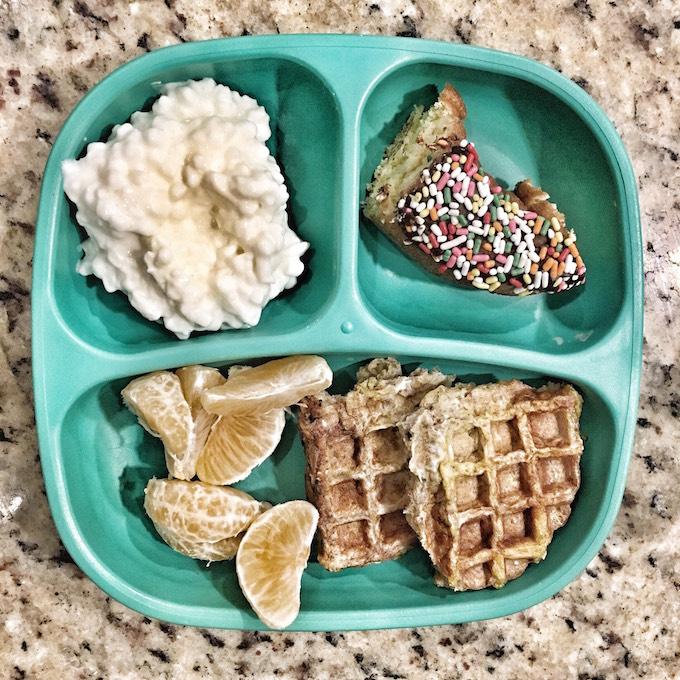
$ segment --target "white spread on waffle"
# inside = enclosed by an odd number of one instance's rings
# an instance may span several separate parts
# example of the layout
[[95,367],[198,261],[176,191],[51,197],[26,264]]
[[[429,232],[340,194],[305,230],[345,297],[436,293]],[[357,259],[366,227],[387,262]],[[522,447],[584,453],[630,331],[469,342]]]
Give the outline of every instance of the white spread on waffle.
[[408,450],[398,430],[399,422],[414,410],[425,394],[440,385],[450,385],[454,377],[419,368],[404,377],[400,363],[393,358],[375,359],[357,371],[357,385],[344,396],[323,393],[301,400],[298,423],[307,459],[306,482],[308,497],[319,509],[318,562],[331,571],[396,558],[415,544],[415,535],[403,515],[409,492]]
[[267,112],[254,100],[209,79],[164,85],[150,112],[134,112],[129,123],[115,126],[107,142],[91,142],[83,159],[63,161],[64,190],[77,207],[77,219],[89,235],[82,245],[84,256],[76,268],[80,274],[99,276],[108,292],[124,291],[133,307],[148,319],[160,321],[182,339],[193,331],[254,326],[259,321],[263,307],[283,290],[292,287],[304,268],[300,258],[308,246],[288,227],[286,208],[288,193],[280,170],[265,143],[271,134]]
[[480,589],[490,586],[498,588],[521,575],[529,563],[543,560],[554,532],[567,521],[580,481],[579,461],[584,447],[578,428],[583,398],[569,385],[550,384],[536,390],[517,380],[485,385],[459,384],[449,388],[439,386],[424,396],[418,409],[401,424],[410,444],[409,467],[415,478],[405,514],[436,567],[435,583],[458,590]]

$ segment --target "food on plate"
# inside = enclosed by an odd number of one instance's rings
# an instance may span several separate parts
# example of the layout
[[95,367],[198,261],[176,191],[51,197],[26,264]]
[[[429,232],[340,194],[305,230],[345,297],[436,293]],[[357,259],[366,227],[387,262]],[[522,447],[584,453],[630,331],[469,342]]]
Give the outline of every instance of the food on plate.
[[223,415],[240,415],[266,412],[273,409],[284,408],[296,403],[304,397],[326,389],[332,382],[332,372],[326,361],[322,357],[310,355],[300,355],[273,360],[245,371],[240,371],[231,376],[223,385],[209,389],[202,396],[202,404],[208,412]]
[[326,568],[333,571],[399,557],[416,543],[416,537],[403,515],[409,486],[408,450],[397,428],[400,421],[414,410],[424,395],[437,386],[450,384],[452,378],[437,371],[416,370],[404,376],[400,364],[395,359],[376,359],[359,370],[356,386],[345,396],[332,396],[324,392],[301,400],[298,422],[307,460],[305,476],[308,499],[319,509],[318,561]]
[[307,458],[306,475],[307,498],[319,509],[318,562],[332,571],[398,557],[419,540],[435,565],[435,583],[458,591],[501,586],[522,574],[528,564],[544,558],[555,531],[567,521],[580,481],[579,461],[584,448],[579,429],[582,398],[570,384],[552,384],[536,389],[516,380],[483,385],[453,384],[454,377],[418,368],[407,376],[395,359],[375,359],[357,372],[357,385],[343,397],[324,393],[301,400],[298,423]]
[[129,122],[115,127],[106,142],[89,143],[85,157],[63,162],[64,191],[77,208],[76,219],[89,236],[82,244],[84,255],[77,268],[80,274],[100,277],[108,293],[120,290],[127,295],[132,306],[146,318],[160,322],[182,339],[194,331],[249,327],[258,324],[263,307],[285,289],[293,287],[304,268],[301,257],[308,247],[288,226],[286,207],[288,193],[279,167],[265,144],[271,135],[268,114],[256,101],[210,79],[165,84],[150,111],[133,113]]
[[[299,612],[301,580],[318,520],[318,511],[306,501],[293,501],[276,506],[256,500],[244,492],[224,485],[242,480],[271,454],[279,443],[285,424],[284,408],[331,385],[332,372],[325,360],[317,356],[299,356],[275,360],[256,367],[233,365],[226,379],[217,369],[198,365],[183,367],[174,372],[161,371],[134,379],[122,391],[124,403],[137,415],[140,423],[163,441],[169,474],[180,479],[151,479],[145,490],[144,508],[162,539],[173,549],[189,557],[210,562],[229,559],[237,555],[237,575],[244,593],[258,615],[269,626],[281,628],[290,625]],[[248,530],[252,522],[264,512],[265,520]],[[215,413],[206,411],[204,403],[214,406]],[[201,481],[190,481],[197,474]]]
[[280,441],[285,424],[285,411],[281,407],[263,413],[220,416],[213,427],[197,462],[197,474],[199,479],[214,484],[232,484],[245,478],[258,465],[271,455]]
[[130,382],[122,391],[121,395],[124,403],[137,417],[141,425],[152,435],[160,438],[164,445],[166,465],[171,475],[179,479],[191,479],[195,474],[196,461],[200,451],[195,447],[194,424],[191,409],[182,390],[180,379],[173,372],[161,371],[139,377]]
[[271,628],[284,628],[291,624],[299,613],[300,603],[301,578],[307,563],[318,520],[318,513],[313,505],[305,501],[296,500],[277,505],[262,514],[254,520],[241,540],[236,557],[236,569],[239,582],[244,595],[260,619]]
[[585,283],[586,267],[576,245],[576,234],[566,226],[565,217],[549,199],[549,195],[528,180],[520,181],[513,190],[504,188],[484,169],[474,144],[466,139],[464,124],[467,111],[461,96],[451,85],[446,85],[431,108],[416,107],[397,137],[387,149],[368,189],[364,210],[365,215],[412,259],[445,282],[470,286],[493,293],[522,296],[540,292],[560,293]]
[[580,481],[579,461],[584,448],[578,429],[583,398],[569,385],[550,384],[536,390],[517,380],[479,386],[464,384],[438,388],[425,395],[416,411],[405,419],[402,428],[410,447],[409,467],[415,479],[405,515],[434,564],[436,584],[458,590],[475,590],[491,586],[499,588],[522,574],[529,563],[543,560],[555,531],[567,521]]
[[261,503],[242,491],[233,488],[216,486],[204,483],[154,478],[150,480],[145,490],[144,508],[162,539],[175,550],[192,558],[210,561],[226,560],[234,557],[244,532],[255,518],[271,506],[267,503]]
[[[209,483],[226,485],[242,480],[274,451],[281,438],[285,423],[284,407],[290,406],[302,397],[328,387],[332,380],[332,372],[323,358],[315,356],[296,356],[272,361],[253,368],[246,366],[232,366],[227,379],[215,368],[197,365],[180,368],[176,372],[162,371],[139,377],[130,382],[122,392],[123,401],[137,416],[141,425],[163,441],[169,474],[175,478],[189,480],[196,476]],[[204,408],[204,403],[210,407],[210,412]]]
[[225,379],[218,369],[199,365],[190,365],[176,370],[175,373],[179,379],[184,396],[190,408],[193,424],[192,459],[197,462],[199,456],[213,427],[217,420],[217,415],[208,413],[203,407],[201,401],[201,395],[207,389],[223,384]]
[[[256,367],[232,366],[226,380],[218,370],[199,365],[154,373],[132,381],[123,391],[124,398],[145,426],[164,439],[167,464],[188,474],[187,454],[197,436],[202,442],[195,465],[201,481],[152,478],[145,489],[144,507],[162,539],[173,549],[192,558],[213,561],[236,558],[236,572],[242,591],[261,621],[273,628],[287,628],[299,614],[301,582],[318,525],[318,562],[331,571],[397,558],[419,542],[433,561],[436,584],[456,590],[499,588],[523,573],[529,563],[544,559],[555,530],[566,524],[580,481],[580,458],[584,448],[578,425],[583,401],[572,385],[552,384],[536,389],[516,380],[484,385],[454,384],[455,377],[419,367],[407,374],[394,358],[374,359],[357,371],[357,384],[343,396],[327,394],[333,375],[326,361],[317,355],[281,358]],[[272,506],[226,485],[243,479],[276,448],[284,426],[284,408],[299,403],[298,425],[306,456],[305,485],[309,501],[295,500]]]
[[290,406],[301,398],[329,387],[332,380],[332,371],[324,359],[317,356],[293,356],[271,361],[256,367],[232,367],[227,380],[216,387],[203,391],[201,397],[203,406],[211,413],[221,414],[213,427],[198,460],[197,472],[200,479],[216,484],[231,484],[244,478],[274,451],[281,438],[285,423],[284,408]]

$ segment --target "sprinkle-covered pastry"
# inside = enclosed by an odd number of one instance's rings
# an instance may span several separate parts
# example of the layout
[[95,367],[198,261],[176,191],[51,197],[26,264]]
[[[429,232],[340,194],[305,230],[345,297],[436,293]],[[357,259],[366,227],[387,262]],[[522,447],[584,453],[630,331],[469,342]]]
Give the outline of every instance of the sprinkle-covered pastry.
[[364,214],[412,259],[444,281],[501,294],[521,297],[540,292],[555,293],[569,290],[585,282],[586,267],[576,244],[576,234],[566,226],[565,217],[549,199],[548,194],[527,180],[518,183],[513,190],[503,188],[483,168],[474,144],[465,139],[466,106],[455,89],[448,84],[442,91],[437,102],[426,112],[417,107],[384,155],[368,188]]
[[[557,213],[549,219],[528,208],[515,193],[504,189],[482,169],[474,143],[462,139],[422,171],[419,181],[413,189],[400,198],[397,204],[397,219],[403,230],[403,245],[418,248],[438,265],[437,273],[491,292],[525,295],[535,292],[560,292],[582,284],[585,279],[585,266],[577,248],[575,233],[565,227],[563,215]],[[525,180],[525,192],[527,196],[535,188]]]

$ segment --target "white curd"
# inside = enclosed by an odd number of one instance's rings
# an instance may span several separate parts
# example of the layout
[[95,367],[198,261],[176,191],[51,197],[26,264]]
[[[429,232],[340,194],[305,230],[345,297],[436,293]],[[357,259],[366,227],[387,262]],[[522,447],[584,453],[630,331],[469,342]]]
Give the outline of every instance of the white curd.
[[288,226],[286,207],[288,195],[280,169],[264,143],[271,135],[268,115],[257,102],[209,79],[165,85],[150,112],[134,112],[130,122],[115,127],[107,142],[90,143],[83,159],[63,161],[64,191],[77,207],[77,219],[89,236],[82,244],[84,255],[77,268],[79,274],[99,276],[108,292],[124,291],[133,307],[146,318],[159,321],[181,338],[187,338],[192,331],[247,327],[257,324],[264,306],[285,289],[292,287],[304,269],[300,258],[308,247]]

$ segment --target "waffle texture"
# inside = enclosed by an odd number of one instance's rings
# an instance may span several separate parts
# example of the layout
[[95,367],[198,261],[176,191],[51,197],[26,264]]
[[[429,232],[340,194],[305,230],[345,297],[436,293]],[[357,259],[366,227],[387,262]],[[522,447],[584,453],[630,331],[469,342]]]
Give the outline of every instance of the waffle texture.
[[405,419],[400,429],[410,450],[410,469],[415,479],[405,515],[436,568],[435,583],[457,590],[480,589],[491,586],[498,588],[522,574],[529,563],[543,560],[555,530],[566,522],[580,481],[579,462],[584,447],[578,429],[582,398],[571,386],[551,384],[536,390],[518,380],[478,386],[467,384],[436,388],[423,398],[418,409]]
[[393,359],[377,359],[358,370],[358,384],[345,396],[323,394],[301,400],[298,423],[306,455],[306,486],[308,499],[319,509],[318,540],[318,562],[331,571],[397,558],[418,541],[402,512],[407,503],[411,477],[408,467],[409,452],[396,426],[415,410],[423,397],[434,388],[451,383],[452,378],[437,371],[418,369],[407,376],[402,375],[401,365]]

